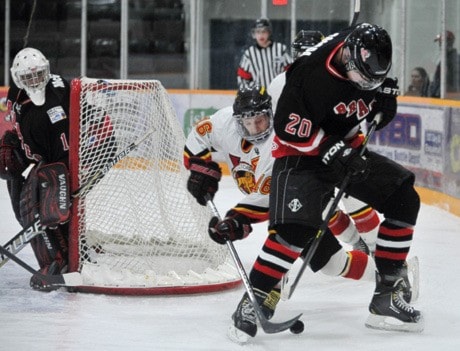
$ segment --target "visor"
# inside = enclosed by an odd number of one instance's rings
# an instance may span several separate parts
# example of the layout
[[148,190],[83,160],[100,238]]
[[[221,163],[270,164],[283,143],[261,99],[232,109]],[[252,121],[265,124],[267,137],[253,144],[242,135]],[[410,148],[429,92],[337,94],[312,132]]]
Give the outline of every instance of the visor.
[[347,76],[351,83],[361,90],[373,90],[377,88],[382,84],[385,79],[385,76],[378,78],[370,78],[365,76],[358,70],[356,65],[352,59],[345,64],[345,68],[347,73]]

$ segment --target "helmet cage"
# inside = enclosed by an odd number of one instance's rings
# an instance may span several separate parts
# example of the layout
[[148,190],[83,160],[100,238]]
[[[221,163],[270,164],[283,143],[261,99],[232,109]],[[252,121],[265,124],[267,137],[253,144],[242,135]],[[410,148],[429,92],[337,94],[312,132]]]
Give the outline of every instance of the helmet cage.
[[35,92],[39,91],[44,89],[49,80],[50,71],[49,70],[49,66],[45,65],[44,66],[40,66],[25,70],[20,71],[16,71],[16,77],[19,82],[22,88],[28,91]]
[[[268,138],[271,133],[273,129],[273,117],[272,108],[264,109],[263,110],[242,112],[241,114],[234,114],[233,116],[235,119],[237,127],[237,131],[240,136],[246,140],[253,143],[259,143],[263,141]],[[262,130],[258,127],[266,125],[265,129]]]

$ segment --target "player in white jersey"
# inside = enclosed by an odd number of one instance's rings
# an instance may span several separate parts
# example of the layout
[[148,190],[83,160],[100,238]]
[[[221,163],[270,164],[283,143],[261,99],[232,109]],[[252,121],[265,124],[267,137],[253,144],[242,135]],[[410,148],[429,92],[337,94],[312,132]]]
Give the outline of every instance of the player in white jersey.
[[[339,209],[330,220],[329,227],[332,233],[342,242],[352,245],[354,249],[361,250],[367,253],[375,251],[376,242],[380,219],[376,211],[366,204],[359,200],[348,196],[344,196],[341,202],[341,207],[345,209],[347,213]],[[299,58],[304,52],[313,47],[324,39],[324,35],[320,31],[310,30],[302,30],[297,33],[296,37],[291,45],[294,59]],[[277,103],[286,81],[286,73],[282,72],[270,84],[267,89],[269,94],[272,98],[272,103],[273,111],[276,112]]]
[[[224,156],[238,187],[246,196],[230,209],[221,221],[215,217],[209,222],[209,236],[219,244],[225,244],[226,237],[232,241],[246,238],[252,231],[252,224],[268,220],[270,186],[273,161],[271,151],[273,136],[273,119],[271,105],[271,98],[263,87],[239,90],[233,107],[226,107],[218,111],[208,119],[198,123],[188,136],[184,149],[184,164],[191,172],[187,185],[188,189],[201,205],[206,205],[206,195],[213,197],[217,191],[221,173],[219,165],[212,160],[212,151],[218,151]],[[341,254],[347,260],[340,260],[333,256],[326,260],[320,269],[324,274],[360,280],[375,281],[375,264],[372,258],[363,252],[354,250],[347,252],[343,250]],[[280,297],[280,290],[277,286],[266,298],[262,308],[267,317],[271,317]]]

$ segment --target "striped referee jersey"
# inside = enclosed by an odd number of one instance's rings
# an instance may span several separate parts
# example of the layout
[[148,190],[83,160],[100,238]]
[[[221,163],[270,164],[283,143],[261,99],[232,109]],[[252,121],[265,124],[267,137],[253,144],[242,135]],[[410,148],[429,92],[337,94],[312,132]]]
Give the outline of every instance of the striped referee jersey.
[[279,42],[274,42],[264,49],[256,44],[251,46],[245,50],[239,64],[237,75],[238,85],[240,89],[245,88],[250,88],[256,85],[259,85],[267,87],[274,78],[279,74],[285,71],[291,65],[293,61],[288,52],[287,46]]

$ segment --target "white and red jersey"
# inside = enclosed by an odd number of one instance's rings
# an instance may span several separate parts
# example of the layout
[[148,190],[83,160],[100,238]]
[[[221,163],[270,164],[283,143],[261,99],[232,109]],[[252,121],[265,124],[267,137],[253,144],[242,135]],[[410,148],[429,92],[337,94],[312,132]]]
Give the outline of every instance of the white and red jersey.
[[188,169],[188,161],[190,157],[198,157],[206,159],[212,159],[212,152],[217,151],[224,157],[232,176],[240,190],[246,195],[233,209],[251,219],[252,223],[268,220],[269,198],[272,166],[274,160],[271,154],[271,149],[273,137],[273,133],[265,140],[256,144],[247,141],[238,134],[236,124],[233,117],[233,110],[231,106],[219,110],[209,118],[198,123],[188,135],[184,151],[184,164]]

